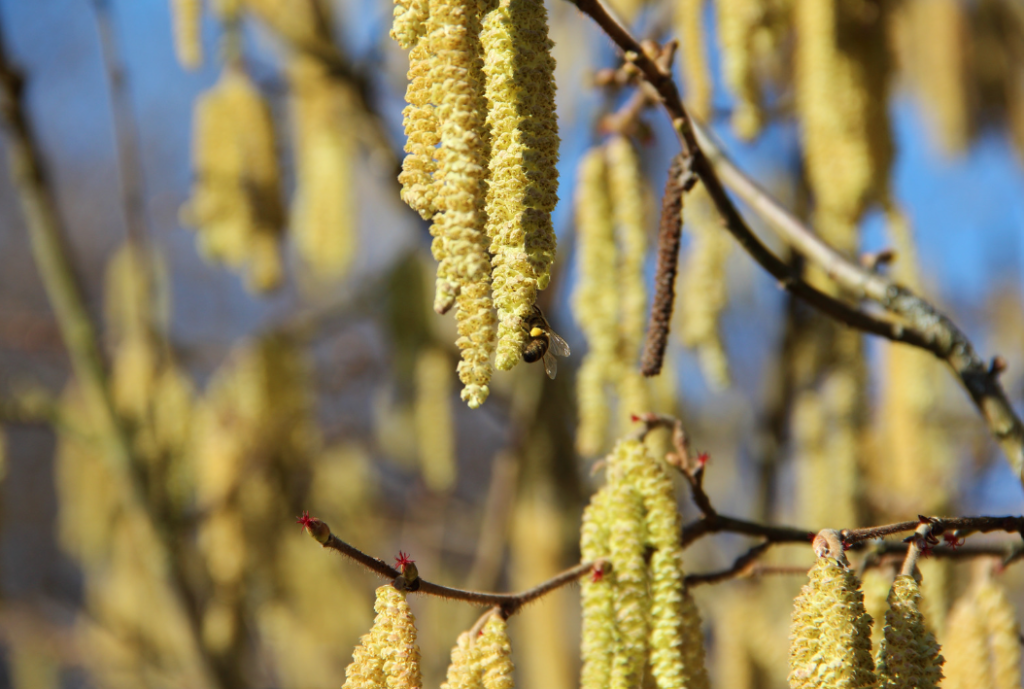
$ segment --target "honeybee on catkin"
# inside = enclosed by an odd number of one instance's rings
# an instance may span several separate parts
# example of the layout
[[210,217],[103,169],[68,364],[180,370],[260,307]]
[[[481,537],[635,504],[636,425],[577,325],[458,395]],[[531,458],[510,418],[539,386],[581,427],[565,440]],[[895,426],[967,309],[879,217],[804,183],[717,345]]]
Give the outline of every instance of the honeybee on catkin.
[[554,356],[566,357],[570,356],[570,349],[566,341],[553,331],[539,307],[534,305],[529,315],[525,320],[525,328],[528,334],[528,338],[524,344],[522,350],[523,360],[528,363],[533,363],[543,358],[546,374],[551,379],[555,379],[557,372],[557,361]]

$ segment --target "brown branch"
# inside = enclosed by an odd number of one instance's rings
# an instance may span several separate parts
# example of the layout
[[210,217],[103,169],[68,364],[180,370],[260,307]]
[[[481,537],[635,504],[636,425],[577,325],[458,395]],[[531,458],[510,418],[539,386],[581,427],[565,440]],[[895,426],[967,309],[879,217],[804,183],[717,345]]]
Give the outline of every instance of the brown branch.
[[1024,479],[1024,425],[1011,406],[998,379],[999,367],[994,368],[980,357],[967,337],[955,323],[929,303],[906,288],[892,283],[883,276],[847,259],[830,246],[732,163],[699,124],[694,123],[700,146],[713,162],[714,167],[733,192],[771,225],[786,242],[807,259],[821,267],[827,275],[851,294],[872,300],[901,319],[902,337],[893,339],[928,350],[947,363],[965,388],[1016,472]]
[[715,584],[730,579],[749,575],[750,571],[756,563],[757,559],[773,545],[769,540],[754,546],[736,558],[732,566],[726,569],[714,572],[686,575],[684,579],[685,585],[689,587],[706,584]]
[[[897,286],[843,258],[800,224],[788,223],[785,230],[778,228],[797,250],[822,266],[830,277],[845,288],[873,300],[903,319],[902,324],[885,321],[853,308],[817,290],[805,282],[764,246],[746,224],[726,192],[710,159],[705,155],[669,71],[650,58],[626,29],[609,14],[600,0],[573,0],[575,5],[594,20],[640,70],[659,95],[663,106],[670,116],[684,154],[692,158],[694,171],[703,183],[724,221],[726,228],[749,254],[786,289],[835,319],[859,330],[932,351],[947,361],[968,392],[1017,473],[1024,482],[1024,425],[1012,408],[995,374],[977,354],[963,332],[930,304],[903,287]],[[767,203],[768,196],[760,191],[758,208],[769,206],[781,210],[777,203]],[[734,184],[739,180],[733,175],[729,180]]]
[[938,518],[920,516],[918,520],[901,522],[882,526],[853,529],[844,529],[840,533],[844,543],[851,546],[860,542],[915,530],[923,523],[931,524],[930,534],[937,537],[949,531],[954,538],[963,538],[975,532],[986,533],[997,531],[1024,534],[1024,517],[1019,516],[989,517],[991,516]]
[[689,171],[689,159],[680,154],[673,158],[669,171],[663,197],[658,242],[655,282],[655,290],[641,363],[641,371],[644,376],[650,377],[660,374],[667,345],[671,319],[674,309],[675,287],[683,219],[684,192],[692,186],[694,179]]
[[463,590],[429,582],[421,578],[411,561],[400,570],[390,566],[383,561],[365,553],[335,536],[326,523],[305,513],[296,520],[325,548],[334,550],[352,559],[379,576],[391,579],[396,588],[410,592],[422,593],[447,599],[464,601],[476,605],[499,607],[503,615],[507,618],[519,611],[523,606],[594,571],[607,572],[611,564],[605,560],[581,563],[560,573],[539,585],[522,592],[505,594]]

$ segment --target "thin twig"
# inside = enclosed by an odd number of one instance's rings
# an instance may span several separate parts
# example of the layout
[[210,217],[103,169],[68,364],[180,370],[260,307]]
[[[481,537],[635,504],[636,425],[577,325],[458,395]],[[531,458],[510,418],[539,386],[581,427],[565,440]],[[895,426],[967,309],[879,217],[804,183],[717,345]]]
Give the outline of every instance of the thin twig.
[[149,235],[144,192],[145,179],[139,151],[139,136],[131,102],[126,71],[121,61],[116,34],[112,22],[110,0],[93,0],[93,4],[104,64],[109,82],[117,152],[122,201],[128,236],[141,247],[146,246]]
[[[817,290],[805,282],[765,247],[746,224],[726,192],[710,159],[705,155],[669,71],[647,56],[635,38],[610,15],[600,0],[573,0],[575,5],[594,20],[640,70],[657,91],[677,133],[683,153],[692,158],[694,171],[704,184],[730,232],[747,252],[785,288],[835,319],[859,330],[933,351],[947,361],[970,395],[1015,470],[1024,482],[1024,425],[1009,403],[996,375],[980,358],[962,331],[930,304],[903,287],[897,286],[840,257],[805,227],[796,233],[792,223],[788,224],[788,237],[795,248],[820,265],[840,285],[875,301],[904,320],[901,324],[885,321],[853,308]],[[763,202],[768,196],[761,191],[759,195],[760,207],[769,206],[781,209],[778,204]]]
[[539,585],[522,592],[506,594],[464,590],[445,586],[427,581],[418,576],[418,572],[411,576],[408,568],[401,571],[374,557],[363,552],[334,535],[327,524],[321,520],[311,517],[307,513],[296,520],[325,548],[332,549],[354,560],[379,576],[393,580],[399,588],[411,592],[422,593],[448,599],[465,601],[472,604],[499,607],[506,618],[516,613],[525,605],[565,585],[573,582],[598,568],[603,572],[610,568],[610,563],[604,560],[581,563],[560,573]]

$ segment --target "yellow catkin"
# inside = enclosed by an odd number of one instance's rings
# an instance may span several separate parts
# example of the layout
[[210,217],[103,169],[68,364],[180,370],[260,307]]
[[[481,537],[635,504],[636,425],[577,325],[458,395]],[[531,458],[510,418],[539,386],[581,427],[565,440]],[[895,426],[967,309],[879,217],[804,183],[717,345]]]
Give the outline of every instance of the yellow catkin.
[[733,130],[742,138],[749,139],[755,137],[763,125],[764,118],[761,106],[761,92],[756,69],[757,63],[754,42],[757,29],[763,22],[764,3],[759,0],[715,0],[719,42],[723,58],[723,74],[725,83],[735,96],[736,102],[732,117]]
[[[929,514],[944,513],[949,507],[948,470],[953,459],[946,432],[934,419],[944,373],[931,356],[914,348],[892,343],[885,348],[885,369],[880,419],[884,451],[878,454],[885,458],[869,465],[876,486],[872,493],[884,498],[879,503],[889,506],[888,513],[894,515],[910,509]],[[889,236],[898,258],[892,268],[894,280],[920,293],[922,288],[916,248],[909,224],[904,216],[896,210],[889,210]]]
[[266,291],[277,286],[282,278],[278,243],[283,217],[275,139],[269,108],[247,75],[236,67],[228,67],[217,84],[198,99],[195,109],[193,139],[193,162],[196,179],[189,202],[182,210],[182,222],[199,230],[199,251],[208,259],[221,262],[233,268],[249,268],[247,286],[256,291]]
[[611,413],[606,387],[612,383],[617,354],[618,330],[616,315],[618,308],[617,286],[607,277],[616,273],[616,250],[611,206],[609,198],[607,169],[603,149],[595,148],[586,154],[580,164],[576,204],[578,281],[572,298],[575,317],[587,340],[588,350],[578,373],[577,392],[579,411],[579,426],[577,432],[577,448],[582,455],[597,455],[604,447]]
[[883,637],[885,615],[889,607],[888,598],[893,582],[893,572],[887,568],[871,568],[864,571],[861,579],[865,610],[873,620],[872,631],[872,648],[878,649]]
[[972,126],[971,119],[968,22],[966,6],[957,0],[914,0],[901,8],[899,25],[903,39],[900,44],[904,49],[901,56],[920,97],[926,103],[925,114],[931,120],[934,137],[941,150],[948,155],[956,155],[964,152],[969,144]]
[[796,103],[801,124],[806,170],[816,203],[815,226],[821,236],[842,251],[853,253],[856,248],[856,238],[850,236],[849,227],[856,223],[867,204],[884,196],[888,185],[888,173],[892,152],[887,113],[888,77],[889,73],[885,6],[841,0],[793,3],[797,41],[795,60]]
[[415,620],[403,594],[389,584],[377,588],[374,609],[377,613],[373,626],[368,634],[363,636],[360,644],[353,653],[353,660],[346,670],[346,681],[342,689],[418,689],[423,686],[420,670],[420,654],[416,639]]
[[687,202],[689,214],[688,229],[693,239],[681,275],[678,290],[680,309],[679,333],[684,346],[696,348],[704,377],[713,389],[725,389],[730,383],[728,361],[720,335],[720,317],[727,304],[727,290],[725,265],[732,243],[731,238],[723,230],[706,192],[702,186],[692,191]]
[[643,502],[638,490],[627,482],[612,480],[608,509],[610,525],[609,547],[616,590],[614,601],[616,639],[608,688],[613,689],[636,689],[642,680],[648,652],[649,615],[650,607],[648,572],[644,556],[645,526]]
[[[611,675],[611,666],[615,645],[615,618],[614,603],[616,594],[612,576],[589,576],[581,580],[581,591],[583,618],[582,625],[582,654],[581,689],[606,689]],[[610,489],[606,486],[597,492],[584,512],[581,530],[581,556],[586,562],[610,557],[610,532],[609,511]]]
[[646,312],[646,296],[644,266],[649,228],[649,208],[646,202],[649,195],[636,151],[626,137],[615,136],[606,145],[606,156],[608,168],[608,185],[620,248],[615,289],[619,296],[620,357],[624,365],[634,367],[644,335]]
[[448,669],[446,681],[441,685],[441,689],[479,689],[482,683],[483,668],[478,648],[469,632],[464,632],[458,636],[456,645],[451,651],[451,662]]
[[416,366],[416,391],[414,414],[417,442],[421,469],[425,483],[432,491],[444,491],[452,486],[456,477],[455,450],[455,438],[451,407],[451,386],[452,366],[447,354],[437,348],[426,350],[419,355]]
[[487,229],[493,261],[493,296],[499,319],[496,367],[508,371],[519,361],[527,336],[526,321],[540,291],[550,282],[550,267],[555,255],[555,236],[550,215],[557,202],[557,170],[559,141],[555,111],[554,68],[544,3],[531,0],[503,0],[485,16],[481,43],[487,57],[484,67],[488,105],[487,123],[491,137],[487,205]]
[[202,0],[170,0],[173,30],[175,54],[180,65],[185,69],[194,70],[202,66],[203,56],[201,31],[202,13]]
[[820,557],[809,573],[810,579],[794,602],[792,617],[789,684],[792,689],[851,689],[876,686],[870,642],[871,620],[865,611],[858,581],[852,572],[831,557]]
[[974,599],[979,615],[983,621],[988,641],[988,652],[990,663],[993,689],[1018,689],[1021,685],[1021,651],[1019,629],[1014,610],[1003,587],[989,578],[982,582],[976,591]]
[[[943,653],[945,657],[943,689],[996,689],[992,671],[988,635],[982,613],[975,600],[976,589],[970,591],[956,602],[949,614],[943,641]],[[1009,686],[1020,687],[1018,675],[1018,683]]]
[[346,273],[354,258],[357,229],[355,219],[353,160],[356,153],[356,144],[353,135],[355,112],[349,87],[330,75],[321,63],[299,56],[294,58],[288,72],[292,93],[292,105],[296,159],[296,192],[292,210],[291,227],[298,256],[311,270],[314,278],[337,279]]
[[[436,211],[434,203],[437,191],[433,179],[437,169],[436,146],[440,143],[440,139],[434,105],[430,95],[430,76],[432,56],[430,41],[429,21],[424,26],[425,34],[412,44],[409,56],[408,85],[405,96],[407,104],[403,111],[403,122],[406,138],[405,150],[406,154],[398,181],[402,184],[401,199],[425,219],[431,218]],[[443,239],[435,236],[433,250],[435,257],[443,253]],[[447,311],[454,299],[454,295],[450,295],[445,308],[434,307],[440,311]]]
[[477,2],[470,0],[434,0],[431,4],[431,32],[428,37],[432,59],[429,75],[430,95],[440,133],[438,156],[436,209],[431,230],[436,239],[433,248],[438,262],[438,286],[434,309],[444,310],[452,297],[456,297],[459,338],[456,343],[463,355],[457,369],[464,386],[461,397],[472,408],[478,408],[488,397],[496,330],[490,291],[491,274],[483,206],[488,145],[482,134],[485,122],[482,66]]
[[482,674],[482,684],[484,689],[512,689],[514,685],[513,678],[513,663],[511,657],[511,648],[505,620],[498,614],[492,614],[484,625],[481,635],[477,643],[477,649],[479,656]]
[[674,4],[676,29],[681,41],[682,70],[686,104],[690,113],[702,121],[707,121],[711,115],[712,82],[710,68],[708,62],[704,23],[705,0],[679,0]]
[[708,689],[710,685],[706,667],[700,616],[690,595],[684,588],[684,572],[682,564],[682,551],[678,544],[678,537],[681,527],[674,487],[663,460],[655,459],[641,441],[621,441],[615,448],[609,461],[610,479],[628,481],[639,492],[643,504],[648,547],[654,548],[649,567],[650,589],[650,665],[655,684],[660,689],[684,686],[688,689]]
[[941,666],[944,661],[934,635],[926,629],[919,606],[921,595],[917,581],[910,575],[901,575],[896,577],[888,598],[889,608],[885,615],[884,639],[879,648],[877,661],[879,689],[936,689],[943,676]]
[[429,0],[395,0],[393,14],[394,19],[390,35],[403,49],[411,49],[416,43],[427,31],[430,5]]

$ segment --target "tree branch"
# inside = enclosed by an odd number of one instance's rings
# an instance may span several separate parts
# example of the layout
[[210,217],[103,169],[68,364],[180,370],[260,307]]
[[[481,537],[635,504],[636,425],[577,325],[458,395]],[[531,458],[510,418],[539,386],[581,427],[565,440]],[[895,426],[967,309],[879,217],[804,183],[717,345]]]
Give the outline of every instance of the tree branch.
[[[639,43],[608,12],[600,0],[572,0],[577,7],[594,20],[640,70],[659,96],[671,119],[684,154],[692,158],[694,171],[703,183],[724,221],[726,228],[749,254],[786,289],[835,319],[859,330],[929,350],[947,361],[970,395],[1020,478],[1024,482],[1024,425],[1014,411],[997,379],[995,367],[990,369],[980,358],[963,332],[930,304],[907,290],[866,271],[840,256],[806,228],[796,233],[794,223],[787,223],[788,237],[798,251],[806,251],[808,259],[819,263],[830,277],[842,286],[877,302],[885,309],[904,320],[900,323],[885,321],[853,308],[817,290],[802,280],[764,246],[746,224],[726,192],[709,157],[705,154],[698,139],[669,71],[645,53]],[[758,192],[759,208],[770,206],[780,211],[782,206],[767,203],[768,195]],[[730,175],[730,181],[734,183],[744,176]]]
[[395,568],[378,559],[363,552],[334,535],[326,523],[305,513],[296,520],[322,547],[334,550],[355,561],[379,576],[391,579],[394,585],[401,590],[432,595],[447,599],[460,600],[476,605],[498,607],[506,618],[516,613],[525,605],[565,585],[575,581],[585,574],[596,572],[603,574],[610,571],[611,564],[603,559],[579,564],[560,573],[548,580],[523,592],[506,594],[472,591],[448,587],[427,581],[420,577],[413,563],[401,555],[400,562],[405,561],[401,570]]

